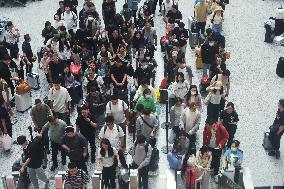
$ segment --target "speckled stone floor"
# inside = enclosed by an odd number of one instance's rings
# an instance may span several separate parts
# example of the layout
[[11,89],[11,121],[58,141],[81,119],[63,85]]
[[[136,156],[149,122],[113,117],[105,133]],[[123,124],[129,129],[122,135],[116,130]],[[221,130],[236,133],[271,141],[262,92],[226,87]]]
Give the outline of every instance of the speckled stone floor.
[[[259,0],[235,1],[231,0],[229,5],[226,6],[224,29],[224,34],[226,38],[226,47],[231,50],[232,57],[227,63],[228,68],[231,72],[231,89],[229,100],[234,102],[240,119],[236,136],[241,142],[241,147],[244,152],[244,166],[250,168],[255,186],[284,185],[284,167],[283,156],[278,160],[268,156],[262,147],[263,132],[268,129],[274,118],[277,107],[277,103],[279,99],[284,97],[284,80],[277,77],[275,73],[276,65],[279,57],[284,55],[284,48],[282,47],[264,43],[264,33],[263,22],[268,18],[273,15],[273,10],[283,4],[284,0],[267,0],[263,1]],[[58,7],[57,0],[45,0],[37,2],[29,2],[26,7],[10,8],[8,7],[0,8],[0,17],[4,16],[10,18],[20,30],[22,35],[29,33],[32,38],[32,45],[34,52],[42,44],[41,31],[46,20],[52,21],[53,15]],[[20,155],[20,148],[14,145],[9,155],[0,151],[0,175],[11,173],[11,166],[16,157]],[[19,134],[24,134],[28,135],[27,127],[31,124],[31,119],[28,111],[24,113],[16,113],[14,118],[19,121],[13,126],[14,140]],[[184,21],[187,26],[187,17],[193,15],[193,1],[189,0],[179,0],[179,6],[184,17]],[[42,71],[37,69],[33,70],[40,73],[41,89],[37,91],[32,91],[32,98],[44,98],[47,94],[47,85]],[[202,72],[195,70],[193,53],[188,47],[186,56],[188,64],[192,66],[195,76],[194,83],[197,84]],[[163,76],[163,64],[160,51],[157,51],[155,55],[158,64],[157,83],[160,83]],[[160,17],[156,17],[155,22],[159,39],[164,33],[164,24]],[[164,174],[168,166],[165,155],[161,154],[159,174]],[[150,180],[150,189],[156,189],[161,188],[157,181],[157,173],[154,173]],[[165,143],[165,132],[162,128],[159,135],[158,148],[162,147]],[[95,0],[95,4],[99,13],[101,12],[101,6],[102,0]],[[162,105],[160,121],[164,123],[165,119],[164,113],[165,109]],[[117,5],[118,10],[122,9],[123,0],[118,0]],[[95,169],[95,165],[87,163],[91,173]],[[199,131],[199,142],[202,137],[203,123]],[[282,140],[280,152],[284,153],[284,140]],[[202,122],[204,123],[206,112],[202,113]],[[79,10],[82,6],[83,0],[79,0]],[[54,177],[53,173],[47,171],[49,176]],[[210,188],[216,188],[215,184],[211,183]],[[72,117],[73,124],[76,117],[76,113]],[[127,141],[130,146],[132,141]],[[55,188],[52,184],[49,188]],[[64,167],[59,167],[59,169],[64,169]]]

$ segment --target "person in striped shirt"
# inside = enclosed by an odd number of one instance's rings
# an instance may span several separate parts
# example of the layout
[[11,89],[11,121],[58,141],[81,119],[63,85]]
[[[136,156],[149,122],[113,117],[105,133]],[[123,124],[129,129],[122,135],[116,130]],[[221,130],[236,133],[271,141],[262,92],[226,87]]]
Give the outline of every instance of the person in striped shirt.
[[78,169],[77,165],[73,162],[70,162],[68,165],[68,170],[65,183],[65,187],[68,189],[87,189],[87,184],[89,180],[88,176],[87,175],[83,170],[79,169]]

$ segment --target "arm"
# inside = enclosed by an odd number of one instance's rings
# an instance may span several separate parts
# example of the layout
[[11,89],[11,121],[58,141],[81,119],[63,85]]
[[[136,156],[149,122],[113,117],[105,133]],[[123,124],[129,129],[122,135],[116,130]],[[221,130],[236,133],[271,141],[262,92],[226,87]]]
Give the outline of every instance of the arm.
[[36,120],[34,116],[32,116],[32,121],[35,127],[38,128],[39,128],[36,122]]
[[6,124],[5,119],[1,119],[2,127],[3,125],[4,134],[7,134],[7,128]]
[[21,174],[22,172],[23,174],[25,167],[28,167],[26,166],[30,163],[31,159],[32,158],[28,158],[22,166],[20,170]]
[[152,153],[152,149],[151,146],[148,146],[148,150],[147,155],[143,161],[141,163],[138,168],[139,169],[140,167],[140,169],[148,165],[149,165]]
[[118,83],[115,78],[113,74],[111,74],[111,77],[112,81],[116,84],[114,85],[118,85]]

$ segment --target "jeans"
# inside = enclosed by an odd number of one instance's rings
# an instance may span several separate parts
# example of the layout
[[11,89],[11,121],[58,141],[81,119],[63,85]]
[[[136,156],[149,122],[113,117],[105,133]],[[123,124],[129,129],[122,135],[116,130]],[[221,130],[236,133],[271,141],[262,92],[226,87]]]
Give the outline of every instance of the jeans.
[[48,179],[46,175],[45,174],[44,170],[41,167],[36,169],[31,168],[27,168],[27,171],[31,182],[34,188],[35,189],[39,189],[39,185],[38,180],[39,179],[46,183],[48,182]]
[[229,137],[227,143],[227,147],[230,148],[234,138],[235,132],[236,134],[237,126],[235,125],[229,125],[225,126],[225,127],[229,135]]
[[61,145],[52,141],[51,141],[52,157],[52,161],[54,166],[58,166],[57,156],[58,154],[59,149],[61,152],[61,156],[62,164],[66,164],[66,153],[62,147],[61,146]]
[[149,179],[148,173],[149,169],[148,171],[148,166],[143,167],[142,169],[138,170],[138,184],[139,188],[142,188],[143,185],[143,189],[148,189],[148,177]]
[[92,159],[96,159],[96,153],[95,155],[96,149],[95,135],[91,136],[85,136],[85,137],[89,143],[90,144],[91,152],[91,157]]
[[218,120],[220,109],[220,104],[212,104],[210,101],[207,107],[207,117],[208,121],[210,119]]
[[116,168],[114,165],[110,167],[103,167],[102,173],[103,187],[110,189],[115,189],[116,187],[115,179],[116,173]]
[[212,148],[210,146],[210,150],[212,154],[211,168],[213,168],[214,174],[214,175],[218,175],[220,165],[220,161],[222,152],[222,149],[218,149]]
[[203,77],[210,75],[208,73],[207,75],[207,70],[210,71],[211,64],[204,63],[203,72]]
[[197,22],[197,28],[198,34],[201,30],[201,34],[204,34],[205,30],[206,22]]
[[213,32],[217,33],[221,33],[222,31],[222,24],[213,24],[212,28]]

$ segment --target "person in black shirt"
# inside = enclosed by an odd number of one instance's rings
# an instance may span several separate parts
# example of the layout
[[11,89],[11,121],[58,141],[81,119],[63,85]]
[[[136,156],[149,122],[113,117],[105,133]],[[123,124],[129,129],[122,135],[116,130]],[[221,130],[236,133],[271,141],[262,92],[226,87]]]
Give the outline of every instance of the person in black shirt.
[[270,129],[269,138],[273,147],[273,150],[268,153],[269,156],[276,156],[277,160],[280,156],[280,150],[279,152],[280,146],[280,141],[282,136],[284,132],[284,99],[281,99],[279,100],[278,109],[275,120],[274,120],[273,124]]
[[113,65],[112,66],[110,70],[111,79],[114,86],[114,88],[120,88],[118,89],[127,88],[127,70],[126,68],[122,63],[119,58],[116,58],[115,60],[115,64]]
[[66,63],[62,60],[60,60],[57,53],[54,53],[52,57],[52,61],[49,64],[49,78],[51,82],[51,83],[58,80],[62,80],[63,83],[64,74],[65,64]]
[[106,27],[108,26],[111,20],[113,20],[114,17],[116,12],[115,2],[112,0],[105,0],[107,1],[103,2],[102,7],[102,14],[104,22]]
[[94,120],[90,116],[90,112],[88,106],[83,106],[82,110],[81,111],[81,115],[78,115],[76,122],[77,132],[79,132],[86,138],[90,145],[91,151],[91,162],[94,163],[95,163],[96,156],[95,151],[96,153],[95,133],[95,128],[96,130],[97,125]]
[[41,34],[44,39],[44,46],[48,40],[52,38],[53,38],[54,35],[57,34],[57,30],[52,26],[51,27],[51,23],[48,21],[45,22],[45,27],[42,31],[42,34]]
[[182,13],[178,10],[178,6],[176,5],[172,5],[172,9],[167,13],[166,17],[166,21],[167,23],[169,19],[171,19],[175,21],[175,23],[179,23],[182,19]]
[[19,78],[17,77],[12,77],[11,74],[9,67],[9,65],[11,61],[11,59],[9,55],[8,54],[4,54],[6,55],[3,55],[2,60],[0,60],[0,78],[4,79],[5,81],[8,85],[11,90],[11,93],[14,97],[15,89],[14,85],[12,81],[13,80],[19,80]]
[[84,43],[85,43],[89,45],[91,45],[92,39],[91,31],[88,31],[86,27],[85,23],[80,23],[79,25],[79,29],[77,29],[75,37],[78,42],[78,44],[81,48]]
[[127,45],[121,35],[120,36],[118,30],[114,30],[112,33],[112,34],[109,40],[110,44],[110,48],[113,54],[114,57],[118,52],[119,50],[119,46],[122,44],[124,44],[126,47]]
[[26,56],[29,61],[30,64],[27,64],[26,67],[26,74],[30,73],[32,72],[33,62],[32,64],[33,60],[33,54],[30,43],[31,41],[31,36],[30,38],[29,34],[25,34],[27,35],[24,35],[24,40],[25,40],[22,45],[23,56]]
[[58,9],[56,14],[58,15],[61,20],[61,16],[62,14],[65,10],[64,1],[59,1],[59,9]]
[[9,112],[6,107],[5,102],[6,101],[2,98],[0,98],[0,127],[3,134],[8,134],[12,139],[12,125],[10,117]]
[[140,65],[136,70],[134,74],[134,83],[136,88],[138,88],[142,83],[144,79],[147,83],[148,84],[152,83],[151,80],[152,79],[154,78],[153,71],[153,69],[149,64],[148,60],[144,59],[143,60],[140,64]]
[[24,135],[22,135],[17,138],[17,143],[22,146],[23,150],[24,160],[23,158],[24,163],[21,168],[20,171],[22,173],[24,172],[26,167],[27,167],[27,171],[29,175],[30,180],[32,184],[35,189],[39,189],[39,186],[38,179],[42,180],[45,184],[44,188],[48,189],[49,187],[49,181],[42,167],[41,168],[43,156],[43,146],[42,139],[38,137],[34,138],[33,142],[28,141]]
[[90,112],[90,117],[95,120],[98,126],[98,127],[102,127],[105,123],[105,109],[106,99],[103,95],[99,93],[99,88],[95,88],[93,86],[90,90],[90,92],[86,98],[86,104],[89,108]]
[[176,36],[177,41],[178,40],[180,48],[181,46],[181,50],[183,53],[187,53],[186,52],[187,41],[189,37],[188,35],[188,31],[184,28],[185,24],[182,22],[181,22],[177,25],[179,26],[175,28],[173,32]]
[[231,102],[229,102],[226,107],[226,109],[222,112],[221,112],[220,116],[220,120],[222,124],[226,129],[229,134],[229,138],[227,142],[227,147],[230,148],[234,138],[234,136],[236,132],[237,128],[237,124],[239,120],[238,115],[234,108],[234,104]]

